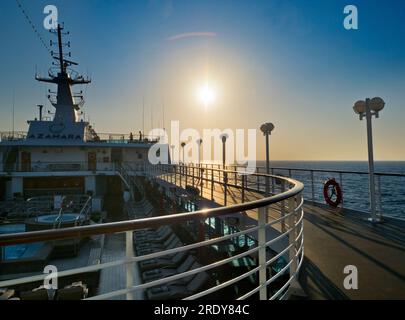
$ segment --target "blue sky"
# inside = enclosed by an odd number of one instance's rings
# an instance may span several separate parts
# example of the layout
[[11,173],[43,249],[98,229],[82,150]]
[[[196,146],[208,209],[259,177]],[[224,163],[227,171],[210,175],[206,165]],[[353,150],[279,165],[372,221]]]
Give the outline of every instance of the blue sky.
[[[366,160],[364,123],[360,123],[350,108],[356,100],[379,95],[388,103],[379,120],[374,122],[375,144],[375,158],[383,160],[405,160],[405,130],[403,124],[405,117],[405,1],[276,0],[258,1],[216,0],[139,0],[135,1],[89,0],[21,1],[27,10],[46,41],[52,38],[41,26],[45,15],[41,12],[46,4],[53,4],[58,7],[61,20],[71,32],[72,56],[80,63],[79,70],[92,76],[93,83],[86,88],[86,111],[100,132],[137,132],[142,126],[142,99],[146,102],[147,130],[152,124],[152,113],[155,127],[162,118],[162,106],[164,102],[166,120],[180,120],[183,127],[258,128],[263,121],[273,121],[277,127],[272,142],[273,158],[283,160]],[[45,75],[51,60],[17,7],[15,0],[3,0],[0,5],[0,35],[3,43],[0,53],[0,127],[2,132],[11,129],[12,91],[16,91],[16,128],[26,130],[26,120],[35,117],[35,104],[46,102],[45,92],[49,88],[32,80],[36,68]],[[218,89],[218,102],[207,111],[203,111],[193,93],[208,77]],[[348,4],[357,5],[359,12],[359,30],[348,31],[343,28],[343,7]],[[191,37],[169,42],[170,37],[189,32],[214,32],[216,37]],[[259,150],[263,149],[261,136],[258,134]]]

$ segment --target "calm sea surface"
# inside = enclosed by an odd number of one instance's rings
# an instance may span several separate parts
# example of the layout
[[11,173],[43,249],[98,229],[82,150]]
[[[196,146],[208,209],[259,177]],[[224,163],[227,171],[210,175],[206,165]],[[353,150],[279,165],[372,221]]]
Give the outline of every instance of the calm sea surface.
[[[344,206],[348,208],[369,212],[369,179],[367,174],[342,173],[341,178],[339,173],[329,172],[314,172],[314,179],[315,201],[324,202],[322,190],[324,182],[329,178],[334,178],[342,185],[344,201]],[[381,161],[375,163],[375,172],[382,173],[396,173],[403,174],[404,176],[380,176],[381,196],[381,210],[384,215],[399,218],[405,220],[405,161],[401,162],[387,162]],[[279,168],[343,171],[368,172],[368,162],[336,161],[272,161],[270,166],[274,168],[276,174],[288,176],[290,171]],[[304,197],[308,199],[312,199],[312,194],[311,173],[306,171],[291,170],[291,177],[299,180],[305,184]],[[258,161],[257,166],[265,166],[265,161]]]

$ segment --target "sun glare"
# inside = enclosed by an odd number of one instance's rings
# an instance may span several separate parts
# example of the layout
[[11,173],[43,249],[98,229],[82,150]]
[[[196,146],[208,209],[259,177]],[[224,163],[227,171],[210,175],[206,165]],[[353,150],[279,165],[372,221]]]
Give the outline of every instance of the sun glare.
[[211,104],[215,101],[216,96],[215,92],[212,87],[207,84],[206,84],[200,88],[198,94],[198,96],[200,100],[204,105],[206,107]]

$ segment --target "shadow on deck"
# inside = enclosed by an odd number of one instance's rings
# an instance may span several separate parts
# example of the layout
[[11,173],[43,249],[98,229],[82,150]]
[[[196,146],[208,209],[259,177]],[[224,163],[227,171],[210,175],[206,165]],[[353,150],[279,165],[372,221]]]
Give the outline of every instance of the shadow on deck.
[[[305,208],[305,258],[300,278],[301,284],[309,299],[405,299],[405,221],[393,219],[388,219],[382,224],[372,224],[365,220],[365,215],[351,210],[338,211],[323,206],[307,204]],[[344,280],[347,275],[343,271],[346,265],[356,266],[358,271],[358,290],[346,290],[343,285]]]

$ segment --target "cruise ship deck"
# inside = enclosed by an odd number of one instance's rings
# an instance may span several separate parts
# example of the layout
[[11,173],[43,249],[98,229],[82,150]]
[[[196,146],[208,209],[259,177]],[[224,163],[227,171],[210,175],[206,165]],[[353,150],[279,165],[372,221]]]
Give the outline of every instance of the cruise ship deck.
[[[130,186],[139,185],[140,178],[153,185],[155,192],[150,196],[158,205],[154,207],[147,205],[147,210],[142,210],[142,206],[133,207],[133,215],[128,214],[128,218],[133,220],[15,235],[1,235],[0,240],[1,245],[107,234],[98,265],[76,266],[72,259],[71,269],[63,269],[61,276],[79,275],[88,272],[101,271],[99,284],[90,299],[144,299],[151,288],[223,266],[245,257],[254,257],[251,265],[245,266],[230,278],[221,277],[203,289],[193,292],[190,297],[194,299],[203,298],[242,281],[247,277],[258,274],[257,278],[252,279],[253,289],[241,285],[239,299],[249,298],[260,292],[260,299],[276,298],[303,299],[404,299],[405,287],[403,267],[405,260],[404,221],[386,217],[383,224],[369,223],[366,213],[343,208],[332,208],[308,200],[304,202],[301,194],[303,186],[295,180],[263,174],[243,175],[236,171],[190,165],[156,165],[121,168],[117,174]],[[241,251],[232,253],[225,249],[226,257],[207,260],[196,269],[177,273],[165,278],[142,283],[142,275],[137,266],[145,260],[160,258],[166,255],[190,251],[208,248],[221,242],[239,238],[239,236],[250,236],[255,246],[240,247]],[[139,230],[167,225],[174,226],[180,223],[197,220],[196,240],[189,242],[181,240],[178,245],[153,251],[144,251],[136,256],[138,242],[134,236]],[[345,267],[351,265],[358,269],[358,289],[344,289]],[[32,275],[26,278],[15,278],[0,282],[0,286],[8,287],[18,284],[40,281],[44,276]],[[215,221],[215,228],[211,229],[211,218],[218,217],[228,224],[228,230],[217,233],[218,221]],[[164,210],[164,203],[174,199],[184,213],[180,213]],[[268,274],[268,267],[283,256],[285,264],[272,275]],[[276,290],[267,288],[268,284],[284,275],[287,276]]]
[[[299,280],[301,290],[296,290],[296,299],[384,299],[405,299],[405,221],[392,218],[384,218],[384,222],[379,224],[373,224],[368,221],[366,213],[344,208],[334,208],[318,203],[307,201],[304,207],[304,213],[305,255]],[[344,279],[347,275],[343,271],[347,265],[357,266],[358,272],[358,290],[346,290],[343,285]],[[213,199],[215,203],[224,203],[224,186],[214,185]],[[228,204],[241,203],[240,192],[235,190],[228,190],[229,194],[227,198]],[[247,202],[260,198],[261,194],[257,192],[251,191],[245,194]],[[210,198],[211,190],[209,181],[204,190],[205,197]],[[177,182],[178,186],[185,185],[185,181]],[[193,178],[189,178],[187,184],[193,184]],[[204,206],[208,205],[207,201],[204,201]]]

